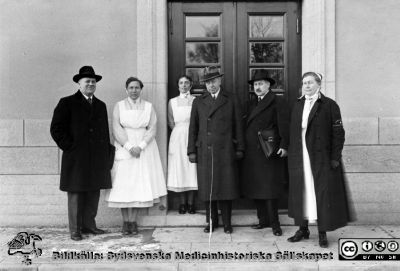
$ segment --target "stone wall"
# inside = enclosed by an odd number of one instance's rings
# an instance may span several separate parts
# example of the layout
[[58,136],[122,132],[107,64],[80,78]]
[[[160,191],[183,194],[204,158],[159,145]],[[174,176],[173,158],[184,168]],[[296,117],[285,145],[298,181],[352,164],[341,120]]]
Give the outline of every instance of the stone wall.
[[[26,120],[0,120],[0,203],[0,226],[12,225],[31,226],[67,225],[67,198],[64,192],[59,191],[59,177],[61,157],[61,152],[51,139],[49,131],[50,120]],[[352,118],[343,120],[346,131],[346,143],[343,155],[344,164],[353,202],[357,212],[358,223],[385,224],[393,224],[400,223],[400,200],[398,195],[400,178],[400,118]],[[106,206],[102,195],[99,208],[98,221],[99,225],[115,226],[120,224],[121,217],[118,209],[111,209]],[[158,224],[162,221],[152,221],[148,218],[147,224]],[[152,219],[161,219],[157,216]]]

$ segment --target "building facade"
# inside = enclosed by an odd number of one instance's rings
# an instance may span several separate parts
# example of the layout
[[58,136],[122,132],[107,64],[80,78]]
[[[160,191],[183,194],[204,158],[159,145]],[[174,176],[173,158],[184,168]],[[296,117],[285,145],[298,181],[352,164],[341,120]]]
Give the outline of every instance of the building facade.
[[[60,1],[40,0],[0,0],[0,201],[0,226],[48,226],[67,225],[67,196],[58,190],[61,154],[49,134],[50,120],[55,106],[60,98],[74,93],[77,89],[72,77],[82,65],[91,65],[104,78],[97,86],[96,96],[107,103],[109,118],[115,103],[125,97],[124,83],[127,77],[137,75],[144,83],[143,97],[154,104],[158,118],[157,139],[164,168],[166,172],[168,134],[166,116],[168,99],[176,94],[175,81],[180,74],[186,72],[196,77],[203,66],[209,63],[218,65],[225,74],[224,86],[235,91],[242,100],[246,99],[249,90],[246,82],[256,68],[269,69],[279,83],[274,91],[292,101],[299,95],[301,73],[314,70],[325,75],[322,88],[323,93],[337,101],[341,108],[346,134],[343,162],[357,215],[357,223],[380,224],[400,224],[400,135],[400,92],[396,89],[400,82],[400,55],[398,31],[400,4],[397,0],[319,0],[285,1],[213,1],[121,0],[64,0]],[[161,204],[150,209],[141,222],[147,225],[180,224],[173,222],[165,199]],[[119,210],[109,209],[101,199],[98,217],[99,225],[113,226],[121,224]],[[266,34],[257,31],[257,22],[262,25],[269,24],[272,30]],[[196,24],[210,28],[218,26],[205,34],[197,31]],[[198,52],[198,48],[213,51],[208,58]],[[201,84],[195,88],[201,92]]]

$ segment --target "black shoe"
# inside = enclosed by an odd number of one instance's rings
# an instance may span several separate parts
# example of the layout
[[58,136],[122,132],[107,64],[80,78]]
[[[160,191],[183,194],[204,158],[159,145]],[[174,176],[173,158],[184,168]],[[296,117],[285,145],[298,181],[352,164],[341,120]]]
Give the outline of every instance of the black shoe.
[[233,229],[231,225],[226,225],[228,226],[224,226],[224,232],[227,234],[231,234],[233,231]]
[[328,242],[326,233],[319,233],[319,246],[322,248],[327,248],[328,246]]
[[89,233],[97,235],[100,234],[104,234],[105,232],[104,230],[97,228],[83,228],[82,227],[81,232],[86,234]]
[[258,230],[261,229],[266,228],[269,226],[265,224],[259,224],[261,223],[250,226],[252,227],[250,228]]
[[[203,231],[206,233],[209,233],[210,231],[210,224],[208,224],[204,229]],[[215,225],[213,225],[212,230],[213,233],[215,229],[218,228],[218,225],[213,226]]]
[[277,226],[272,228],[273,235],[277,236],[281,236],[282,234],[282,230],[280,226]]
[[128,235],[132,232],[130,232],[129,222],[123,222],[122,231],[122,235]]
[[70,236],[72,240],[77,241],[81,241],[82,239],[81,233],[79,232],[71,232]]
[[195,214],[196,213],[195,208],[196,207],[192,204],[189,204],[188,207],[188,213],[191,214]]
[[305,239],[309,239],[310,231],[307,229],[300,229],[296,231],[295,235],[287,239],[287,241],[292,242],[298,242],[302,240],[303,238]]
[[180,204],[179,209],[179,214],[185,214],[187,210],[186,209],[186,205],[184,204]]

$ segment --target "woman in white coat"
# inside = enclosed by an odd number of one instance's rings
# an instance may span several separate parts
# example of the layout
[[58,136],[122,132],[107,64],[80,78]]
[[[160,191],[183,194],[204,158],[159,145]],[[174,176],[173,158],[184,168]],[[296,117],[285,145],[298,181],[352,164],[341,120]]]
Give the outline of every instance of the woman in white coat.
[[172,131],[170,138],[168,156],[168,174],[167,189],[178,193],[180,200],[179,213],[184,214],[187,212],[191,214],[195,214],[194,198],[194,194],[197,189],[197,175],[196,164],[190,163],[187,155],[188,133],[192,104],[195,97],[189,94],[192,86],[192,79],[187,75],[179,77],[178,81],[179,95],[171,99],[168,104],[168,124]]

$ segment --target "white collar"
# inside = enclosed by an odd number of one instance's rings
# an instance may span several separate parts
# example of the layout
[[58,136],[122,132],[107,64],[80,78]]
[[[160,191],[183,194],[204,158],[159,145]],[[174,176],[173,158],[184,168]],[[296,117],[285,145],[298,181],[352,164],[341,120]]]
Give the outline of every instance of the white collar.
[[269,92],[269,91],[262,96],[257,96],[259,100],[263,100],[265,97]]
[[213,97],[217,98],[219,94],[220,90],[220,87],[217,92],[213,94],[210,93],[212,97]]
[[179,96],[180,98],[187,99],[190,97],[190,91],[189,91],[185,93],[180,93]]
[[131,105],[140,104],[142,100],[140,96],[136,101],[135,101],[129,97],[128,96],[128,101]]
[[[86,95],[80,90],[80,91],[87,101],[90,97]],[[92,95],[91,99],[93,100],[94,95]]]
[[321,88],[319,88],[315,94],[311,96],[308,96],[304,94],[299,97],[298,100],[301,100],[302,98],[316,100],[320,98],[321,98]]
[[305,95],[306,100],[312,100],[314,101],[318,99],[320,94],[320,89],[318,89],[313,95],[309,96],[310,95]]

